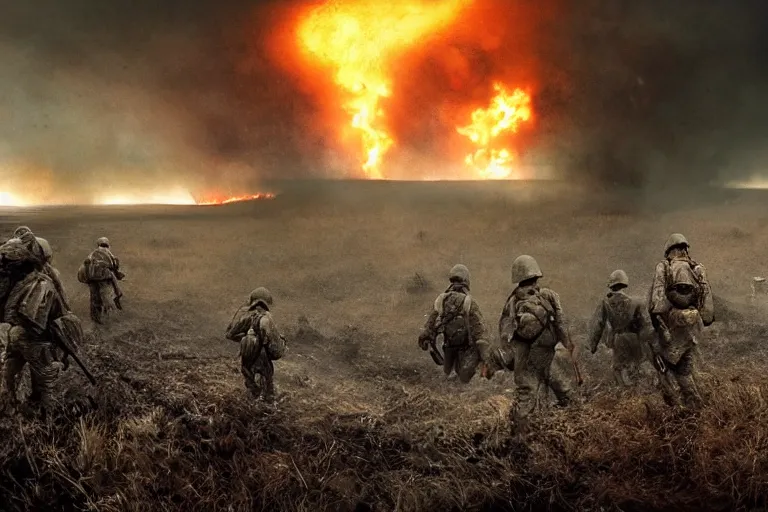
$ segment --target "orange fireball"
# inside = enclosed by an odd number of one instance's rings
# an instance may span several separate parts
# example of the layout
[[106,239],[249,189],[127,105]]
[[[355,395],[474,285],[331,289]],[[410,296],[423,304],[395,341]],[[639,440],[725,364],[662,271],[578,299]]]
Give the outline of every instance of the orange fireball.
[[303,54],[310,64],[323,66],[333,72],[335,81],[341,89],[338,101],[350,116],[349,124],[361,135],[361,167],[367,178],[383,179],[382,161],[385,155],[395,142],[387,128],[383,100],[392,94],[391,72],[398,58],[425,37],[443,29],[455,22],[464,7],[471,4],[473,0],[413,0],[384,3],[380,0],[332,0],[306,12],[298,21],[297,36]]
[[478,148],[465,158],[465,163],[475,169],[479,178],[490,179],[502,179],[515,178],[513,163],[514,159],[511,150],[500,146],[504,135],[515,133],[520,123],[528,121],[532,114],[530,95],[518,88],[511,93],[500,83],[495,83],[494,88],[496,94],[491,101],[490,105],[487,109],[479,108],[472,113],[472,124],[457,128],[457,132],[467,137]]

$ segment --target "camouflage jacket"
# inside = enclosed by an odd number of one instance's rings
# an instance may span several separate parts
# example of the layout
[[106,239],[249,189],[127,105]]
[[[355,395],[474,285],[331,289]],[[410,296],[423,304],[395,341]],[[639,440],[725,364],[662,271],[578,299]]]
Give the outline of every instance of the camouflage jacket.
[[[270,312],[259,305],[252,307],[246,305],[239,308],[226,330],[225,336],[228,340],[239,342],[247,333],[250,328],[253,328],[265,345],[276,344],[280,343],[283,339],[274,321]],[[255,320],[260,317],[257,325],[254,325]]]
[[[548,302],[551,307],[554,320],[551,326],[553,336],[556,342],[561,342],[565,347],[570,347],[570,338],[568,335],[567,325],[564,314],[559,295],[549,288],[540,288],[536,284],[535,286],[542,298]],[[499,334],[502,344],[511,342],[517,329],[517,320],[515,314],[515,307],[518,300],[518,293],[523,290],[518,286],[512,293],[507,300],[501,314],[499,322]]]
[[[447,290],[436,299],[436,303],[426,320],[419,337],[420,342],[434,342],[439,334],[439,326],[438,324],[439,314],[437,301],[444,296],[445,301],[452,301],[455,308],[460,310],[466,297],[469,293],[469,289],[465,286],[456,284],[452,284]],[[474,345],[479,341],[486,339],[486,329],[482,313],[476,300],[472,297],[469,312],[469,344]]]
[[51,330],[53,322],[63,316],[66,311],[52,279],[40,271],[33,271],[17,282],[11,289],[6,299],[2,313],[2,321],[11,325],[23,327],[35,338],[42,340],[51,340]]
[[[588,337],[590,349],[594,352],[609,326],[611,337],[629,332],[643,337],[649,329],[649,323],[641,301],[630,297],[623,291],[610,291],[601,301],[590,320]],[[609,342],[607,346],[611,347],[613,343]]]

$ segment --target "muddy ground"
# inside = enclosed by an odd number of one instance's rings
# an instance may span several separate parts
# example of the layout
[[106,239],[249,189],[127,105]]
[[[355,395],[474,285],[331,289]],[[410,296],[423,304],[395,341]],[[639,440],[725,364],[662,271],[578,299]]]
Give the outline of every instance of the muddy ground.
[[[273,184],[277,199],[215,207],[75,207],[0,211],[2,235],[23,223],[50,241],[70,299],[88,330],[83,354],[100,384],[92,388],[74,367],[61,378],[61,414],[53,421],[43,424],[18,416],[0,418],[0,510],[398,510],[761,510],[768,494],[768,415],[764,395],[767,383],[763,300],[750,300],[750,280],[767,272],[768,218],[763,192],[712,191],[698,200],[661,201],[630,194],[589,192],[567,184],[338,183]],[[544,283],[560,293],[576,342],[584,344],[586,322],[604,291],[608,274],[619,267],[629,272],[635,294],[644,295],[668,234],[683,231],[692,243],[692,256],[706,265],[718,301],[717,322],[702,341],[700,383],[707,400],[703,410],[687,415],[667,410],[653,389],[650,365],[638,389],[625,393],[612,385],[608,349],[580,355],[587,383],[578,389],[579,403],[567,410],[545,409],[527,446],[510,442],[507,421],[512,383],[508,373],[462,385],[447,379],[415,342],[419,330],[453,263],[465,263],[472,272],[472,290],[493,333],[509,288],[509,265],[519,253],[534,254],[544,271]],[[289,341],[289,351],[275,371],[282,402],[275,408],[252,401],[243,388],[235,345],[222,337],[233,312],[256,286],[267,286],[275,295],[274,315]],[[126,271],[124,308],[101,327],[90,325],[86,287],[76,281],[76,270],[99,236],[108,236]]]

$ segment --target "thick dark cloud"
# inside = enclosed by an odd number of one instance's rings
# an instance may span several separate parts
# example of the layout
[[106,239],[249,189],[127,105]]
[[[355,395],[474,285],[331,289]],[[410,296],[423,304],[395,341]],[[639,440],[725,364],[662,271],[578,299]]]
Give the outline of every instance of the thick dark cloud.
[[[260,177],[322,175],[333,136],[323,134],[316,116],[323,99],[307,93],[298,76],[275,63],[276,54],[268,43],[288,2],[201,1],[0,0],[0,168],[10,169],[3,178],[23,182],[31,176],[44,180],[51,193],[90,193],[110,186],[143,188],[180,183],[202,188],[251,188]],[[438,45],[404,67],[400,75],[425,78],[403,82],[396,91],[407,100],[390,106],[402,153],[428,160],[455,131],[454,120],[440,116],[441,105],[481,100],[492,78],[511,77],[535,81],[536,127],[519,135],[524,159],[549,162],[569,174],[585,175],[602,183],[650,183],[662,177],[706,181],[725,173],[731,176],[759,167],[756,152],[768,133],[768,87],[766,9],[761,2],[592,0],[583,2],[486,1],[484,9],[500,28],[503,45],[473,45],[466,35],[448,42],[469,59],[476,78],[455,90],[445,88],[444,64],[435,64],[435,55],[446,51]]]
[[565,167],[607,183],[644,184],[655,187],[662,181],[668,184],[706,184],[709,180],[736,177],[759,170],[762,163],[755,150],[763,146],[768,132],[768,68],[763,64],[768,46],[768,5],[760,1],[722,2],[711,0],[650,1],[592,0],[573,8],[566,22],[551,24],[551,43],[542,45],[541,59],[555,73],[562,69],[568,77],[563,88],[544,81],[544,89],[539,97],[540,109],[547,112],[546,128],[552,140],[560,141]]

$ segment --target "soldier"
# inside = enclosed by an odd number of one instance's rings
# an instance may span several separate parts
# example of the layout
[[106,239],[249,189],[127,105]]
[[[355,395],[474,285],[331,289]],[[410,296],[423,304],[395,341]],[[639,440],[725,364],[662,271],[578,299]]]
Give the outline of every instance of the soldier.
[[[485,343],[485,327],[479,306],[469,293],[470,275],[466,266],[457,263],[450,271],[449,276],[450,284],[446,291],[438,296],[417,341],[421,350],[430,350],[436,364],[442,364],[445,375],[449,376],[455,371],[461,383],[468,383],[473,377],[480,362],[478,344]],[[439,336],[443,338],[442,355],[437,346]]]
[[[650,324],[647,318],[641,301],[627,295],[626,290],[629,285],[629,278],[623,270],[617,270],[609,275],[608,285],[609,291],[599,304],[591,320],[589,330],[589,342],[591,353],[595,354],[601,339],[607,334],[607,346],[613,351],[613,359],[612,368],[615,380],[620,386],[625,387],[629,385],[624,376],[625,369],[633,377],[638,375],[640,366],[646,357],[644,350],[647,346],[647,342],[649,338]],[[606,334],[606,328],[611,329]]]
[[112,308],[109,301],[110,289],[113,293],[113,302],[118,309],[123,309],[120,300],[123,294],[117,281],[124,279],[125,274],[121,272],[119,259],[111,252],[109,240],[105,237],[101,237],[97,241],[95,250],[90,253],[78,271],[78,279],[80,283],[88,284],[90,292],[90,314],[93,321],[102,324],[103,315],[108,314]]
[[52,265],[52,250],[49,243],[46,239],[39,237],[35,237],[42,250],[44,264],[43,271],[47,276],[51,278],[62,301],[63,306],[67,312],[71,311],[66,292],[65,292],[59,271]]
[[[75,350],[83,335],[79,319],[66,311],[53,282],[43,271],[44,261],[40,256],[36,239],[22,234],[22,239],[13,238],[0,247],[0,272],[3,278],[2,295],[0,299],[4,304],[2,315],[3,332],[7,332],[6,358],[4,364],[4,387],[3,394],[6,402],[15,407],[18,403],[17,394],[18,377],[28,363],[32,379],[32,395],[29,401],[39,401],[44,415],[50,412],[54,404],[52,392],[59,372],[55,346],[68,347]],[[64,367],[69,365],[65,356]]]
[[[285,340],[279,332],[270,312],[270,308],[273,304],[272,294],[265,287],[258,287],[251,292],[248,303],[239,308],[226,330],[226,338],[240,343],[241,372],[245,380],[246,387],[257,399],[261,398],[266,402],[273,403],[276,399],[274,380],[274,361],[282,358],[286,350]],[[260,384],[255,383],[256,373],[260,378]]]
[[514,352],[514,377],[517,399],[510,413],[513,433],[519,436],[526,434],[529,424],[529,416],[538,408],[538,390],[548,386],[554,393],[560,406],[567,406],[571,401],[571,391],[569,383],[561,376],[560,367],[552,364],[558,343],[562,343],[573,357],[573,345],[568,334],[563,311],[558,294],[547,288],[540,288],[538,282],[543,275],[535,258],[523,254],[513,262],[511,272],[514,289],[508,298],[502,312],[499,324],[499,331],[502,344],[511,344]]
[[[656,335],[651,342],[654,365],[659,373],[663,398],[667,404],[677,406],[681,395],[684,406],[689,407],[699,404],[700,398],[694,380],[694,359],[699,336],[704,326],[710,326],[714,321],[713,297],[704,266],[691,259],[688,253],[689,243],[682,234],[672,234],[666,242],[664,260],[657,264],[653,282],[649,295],[648,310]],[[679,389],[679,395],[675,389],[675,381]]]

